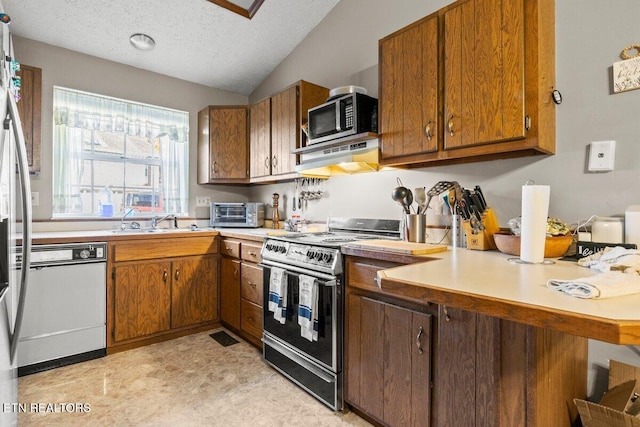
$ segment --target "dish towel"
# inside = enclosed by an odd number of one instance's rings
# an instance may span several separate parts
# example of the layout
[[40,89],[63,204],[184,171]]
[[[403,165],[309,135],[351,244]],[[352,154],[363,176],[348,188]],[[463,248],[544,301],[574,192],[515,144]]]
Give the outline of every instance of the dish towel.
[[284,269],[276,267],[271,267],[269,286],[269,297],[268,308],[270,312],[274,312],[274,319],[284,325],[286,318],[287,292],[287,276]]
[[619,246],[614,247],[607,247],[602,251],[580,259],[578,261],[578,265],[590,268],[601,272],[616,271],[622,271],[626,273],[640,274],[640,250],[629,249]]
[[620,271],[610,271],[592,276],[573,280],[567,280],[551,279],[547,282],[547,286],[551,289],[563,292],[575,297],[581,298],[600,299],[640,293],[640,275],[634,274],[624,273]]
[[318,318],[317,314],[318,308],[318,286],[314,277],[301,274],[299,276],[299,293],[298,316],[298,323],[301,327],[301,336],[310,341],[318,341]]

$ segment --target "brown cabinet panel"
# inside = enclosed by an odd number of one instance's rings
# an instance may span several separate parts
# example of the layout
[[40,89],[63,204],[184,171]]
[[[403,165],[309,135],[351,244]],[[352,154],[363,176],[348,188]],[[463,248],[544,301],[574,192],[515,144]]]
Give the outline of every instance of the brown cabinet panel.
[[272,153],[271,162],[272,175],[277,175],[289,173],[295,171],[296,161],[296,156],[291,154],[291,150],[299,147],[298,136],[300,131],[299,124],[298,95],[300,90],[295,86],[275,95],[271,98],[272,120],[272,130],[271,149]]
[[438,85],[438,15],[433,15],[380,41],[381,79],[380,83],[382,150],[382,159],[433,152],[438,149],[439,131],[438,100],[439,96]]
[[220,302],[221,312],[221,320],[233,328],[240,329],[240,301],[241,293],[240,276],[241,262],[227,257],[221,257],[220,293],[221,303]]
[[17,104],[20,117],[26,145],[29,168],[29,173],[39,173],[41,169],[40,161],[41,153],[41,113],[42,103],[41,99],[42,95],[42,69],[23,64],[19,64],[21,69],[17,73],[21,78],[20,100]]
[[119,341],[164,331],[170,329],[170,304],[171,286],[170,282],[171,262],[145,262],[132,265],[133,264],[115,267],[115,309],[113,337],[115,341]]
[[255,263],[258,263],[262,261],[261,255],[261,250],[262,246],[259,244],[248,243],[244,242],[241,246],[241,258],[244,260]]
[[233,106],[215,107],[211,106],[199,111],[198,122],[199,133],[198,138],[198,184],[217,183],[248,183],[249,177],[249,144],[248,139],[249,135],[248,106]]
[[263,277],[262,268],[248,263],[242,263],[241,274],[241,297],[257,305],[262,306],[263,300]]
[[171,326],[177,328],[218,320],[218,288],[217,284],[218,278],[218,265],[217,258],[210,256],[191,257],[173,262]]
[[243,331],[258,339],[262,337],[263,326],[262,323],[262,307],[243,299],[241,301],[241,327]]
[[267,176],[271,175],[271,100],[272,99],[268,98],[251,106],[250,111],[250,177],[253,178]]
[[384,315],[384,306],[373,300],[361,298],[361,306],[360,310],[361,316],[359,323],[360,333],[360,369],[363,374],[360,380],[361,404],[363,409],[380,420],[384,420],[384,367],[383,363],[384,351],[383,329]]
[[220,253],[223,255],[236,258],[240,258],[240,243],[241,242],[227,239],[222,239],[220,245]]
[[130,240],[118,242],[110,246],[110,255],[112,260],[116,262],[138,260],[151,259],[206,254],[214,254],[218,252],[218,243],[216,238],[212,237],[189,237],[187,238],[174,238],[143,240]]

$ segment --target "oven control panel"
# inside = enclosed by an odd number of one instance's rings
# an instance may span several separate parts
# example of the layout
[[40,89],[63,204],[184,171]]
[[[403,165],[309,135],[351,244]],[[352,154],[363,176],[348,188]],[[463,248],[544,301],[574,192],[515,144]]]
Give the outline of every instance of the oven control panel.
[[336,272],[341,261],[340,250],[336,248],[322,247],[269,239],[264,243],[261,254],[263,258],[308,268],[321,267],[323,271],[329,269]]

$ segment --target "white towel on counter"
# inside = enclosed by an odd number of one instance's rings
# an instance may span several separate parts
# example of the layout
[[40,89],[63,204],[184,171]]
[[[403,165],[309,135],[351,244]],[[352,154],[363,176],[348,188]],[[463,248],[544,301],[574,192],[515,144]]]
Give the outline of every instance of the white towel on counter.
[[301,327],[301,336],[310,341],[318,341],[318,318],[317,314],[318,308],[318,285],[315,278],[300,273],[299,278],[299,293],[298,316],[298,322]]
[[592,276],[573,280],[567,280],[551,279],[547,282],[547,286],[551,289],[564,292],[574,297],[596,299],[611,298],[615,297],[640,293],[640,275],[634,274],[624,273],[620,271],[610,271]]
[[604,250],[578,260],[578,265],[602,272],[615,271],[621,271],[627,273],[637,274],[640,273],[640,250],[629,249],[619,246],[614,247],[606,247]]
[[269,296],[268,308],[270,312],[274,312],[274,319],[284,325],[286,318],[287,296],[287,275],[284,269],[276,267],[270,267]]

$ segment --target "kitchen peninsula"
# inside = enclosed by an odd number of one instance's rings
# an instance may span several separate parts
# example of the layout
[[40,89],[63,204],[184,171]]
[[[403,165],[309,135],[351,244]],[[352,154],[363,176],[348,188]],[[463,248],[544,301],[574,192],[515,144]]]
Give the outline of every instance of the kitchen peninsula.
[[[389,331],[389,325],[398,324],[391,313],[399,308],[412,313],[414,320],[426,314],[431,317],[431,330],[401,331],[407,336],[407,368],[415,373],[417,352],[427,345],[430,335],[432,347],[424,351],[431,354],[431,413],[432,425],[483,425],[570,426],[578,418],[573,399],[587,396],[587,338],[618,344],[640,344],[639,295],[603,300],[582,300],[546,288],[547,279],[574,279],[596,274],[572,262],[556,260],[551,266],[514,263],[508,256],[498,252],[456,249],[430,255],[425,261],[369,271],[378,271],[375,278],[347,274],[348,308],[370,309],[374,305],[382,306],[380,324],[376,326],[383,360],[397,357],[399,340],[392,337],[400,331]],[[351,341],[368,335],[367,325],[347,312],[347,360],[355,357],[361,362],[370,356],[351,345]],[[347,246],[344,250],[349,264],[360,266],[349,271],[364,271],[367,265],[380,266],[387,260],[382,254]],[[347,400],[366,415],[385,422],[386,412],[376,414],[363,390],[375,386],[361,382],[354,392],[352,384],[347,386]],[[381,391],[387,393],[387,378],[401,379],[383,362],[381,368],[385,386]],[[405,384],[408,390],[414,390],[411,384]],[[384,396],[385,402],[394,396]]]

